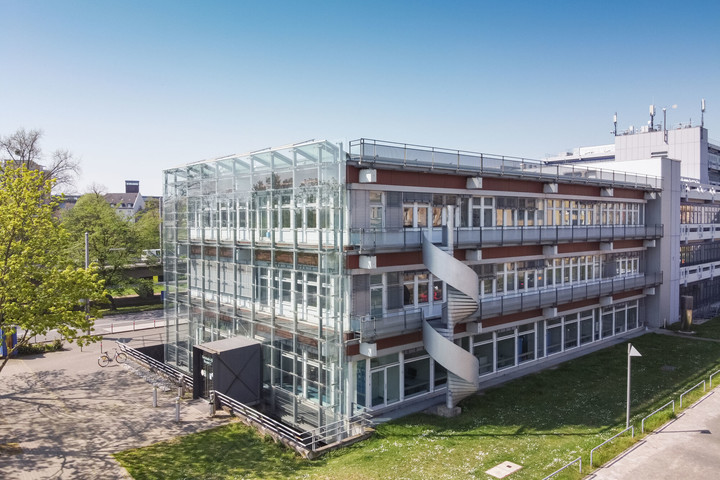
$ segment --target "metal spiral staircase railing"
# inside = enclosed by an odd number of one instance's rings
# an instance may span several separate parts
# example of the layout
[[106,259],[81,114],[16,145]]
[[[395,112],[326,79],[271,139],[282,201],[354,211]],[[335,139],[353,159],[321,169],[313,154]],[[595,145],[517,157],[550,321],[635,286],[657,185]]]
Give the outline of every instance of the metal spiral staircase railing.
[[447,294],[447,304],[443,309],[442,319],[431,322],[423,319],[423,339],[427,353],[448,371],[447,407],[451,409],[463,399],[475,393],[479,387],[478,375],[479,365],[476,357],[453,342],[455,324],[467,322],[472,319],[479,306],[478,280],[474,270],[453,257],[451,253],[433,244],[425,234],[423,240],[423,263],[434,276],[444,280],[449,287]]

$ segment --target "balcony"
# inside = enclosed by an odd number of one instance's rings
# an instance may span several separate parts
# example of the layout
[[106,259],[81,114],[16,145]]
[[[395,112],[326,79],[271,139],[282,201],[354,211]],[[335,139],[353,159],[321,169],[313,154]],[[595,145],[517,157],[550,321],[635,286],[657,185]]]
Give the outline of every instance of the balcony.
[[[536,226],[477,228],[463,227],[455,228],[455,248],[476,248],[506,246],[570,243],[577,242],[607,242],[630,239],[655,239],[663,237],[663,225],[592,225],[588,226]],[[405,228],[401,229],[350,229],[350,245],[362,251],[389,251],[421,248],[423,229],[417,228]],[[432,241],[439,242],[442,238],[442,228],[437,227],[432,229]]]
[[351,329],[360,333],[361,341],[370,341],[380,338],[412,332],[421,330],[423,317],[422,309],[409,309],[393,312],[389,312],[382,316],[375,316],[371,315],[363,316],[355,316],[351,317]]
[[541,308],[557,306],[578,301],[606,296],[633,290],[652,287],[663,283],[663,272],[656,272],[631,276],[625,276],[603,279],[596,281],[529,292],[513,295],[507,295],[482,299],[479,311],[481,319],[488,318]]
[[[553,287],[509,295],[480,298],[479,320],[526,311],[557,306],[583,300],[602,297],[624,292],[656,286],[663,283],[663,272],[656,272],[603,279],[575,285]],[[356,316],[351,318],[351,329],[360,333],[361,341],[373,341],[377,339],[422,330],[422,309],[414,309],[388,313],[384,316]]]
[[720,239],[720,224],[713,223],[711,224],[681,224],[680,228],[681,242],[712,240]]

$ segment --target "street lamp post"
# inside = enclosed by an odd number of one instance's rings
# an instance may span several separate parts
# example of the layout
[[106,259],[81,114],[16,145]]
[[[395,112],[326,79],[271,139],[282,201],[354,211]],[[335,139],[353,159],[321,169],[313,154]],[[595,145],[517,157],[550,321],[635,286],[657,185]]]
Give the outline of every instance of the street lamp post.
[[639,357],[642,356],[632,345],[631,343],[628,343],[628,357],[627,380],[627,400],[626,423],[626,428],[629,428],[630,416],[631,394],[631,358],[635,356]]

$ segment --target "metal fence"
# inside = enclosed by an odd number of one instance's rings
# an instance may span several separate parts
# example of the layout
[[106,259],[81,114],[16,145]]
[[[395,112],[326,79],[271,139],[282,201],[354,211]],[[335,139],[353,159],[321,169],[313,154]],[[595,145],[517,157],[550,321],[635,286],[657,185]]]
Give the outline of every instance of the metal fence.
[[706,384],[705,380],[703,380],[686,391],[681,394],[680,397],[680,408],[684,407],[683,406],[683,399],[685,395],[694,390],[701,385],[703,386],[703,391],[706,391]]
[[297,449],[315,451],[322,446],[341,441],[347,438],[365,433],[367,427],[371,427],[371,419],[369,414],[364,411],[353,416],[307,431],[299,431],[231,398],[231,397],[216,391],[212,391],[220,404],[231,409],[233,415],[241,417],[253,424],[280,437]]
[[671,400],[671,401],[662,406],[647,416],[642,419],[641,424],[641,433],[644,433],[644,429],[645,421],[649,418],[662,410],[667,406],[672,404],[672,410],[674,415],[675,411],[675,404],[674,400]]
[[164,374],[177,383],[185,387],[192,388],[193,386],[193,380],[191,376],[184,372],[177,370],[172,367],[149,356],[121,342],[117,342],[118,348],[119,350],[124,352],[129,356],[148,366],[153,371]]

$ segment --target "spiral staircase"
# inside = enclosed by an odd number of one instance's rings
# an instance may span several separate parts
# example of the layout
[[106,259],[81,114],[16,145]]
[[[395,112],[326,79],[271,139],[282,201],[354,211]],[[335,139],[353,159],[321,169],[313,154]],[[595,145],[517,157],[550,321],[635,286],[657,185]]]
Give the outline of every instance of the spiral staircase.
[[423,263],[434,276],[445,281],[448,286],[447,304],[443,306],[441,319],[431,321],[423,320],[423,339],[426,351],[434,360],[442,365],[448,372],[446,407],[451,410],[463,399],[475,393],[479,387],[478,374],[479,366],[477,358],[469,352],[457,345],[453,341],[455,325],[472,320],[479,306],[478,300],[479,296],[477,276],[473,270],[453,256],[451,248],[435,246],[428,237],[424,234],[422,247]]

